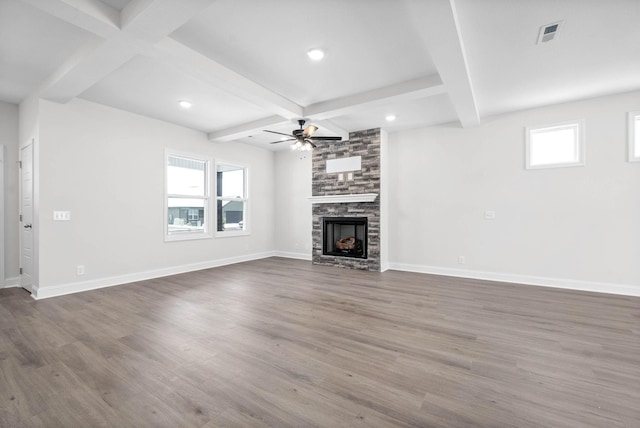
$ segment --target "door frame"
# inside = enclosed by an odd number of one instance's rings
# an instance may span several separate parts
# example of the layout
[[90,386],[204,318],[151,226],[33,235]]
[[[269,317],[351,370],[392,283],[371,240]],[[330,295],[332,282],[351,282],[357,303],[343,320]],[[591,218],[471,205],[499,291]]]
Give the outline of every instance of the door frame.
[[5,225],[4,208],[5,210],[4,197],[4,153],[5,149],[3,144],[0,144],[0,248],[2,248],[2,257],[0,257],[0,288],[6,287],[7,283],[5,275],[5,265],[4,258],[7,249],[6,246],[4,233]]

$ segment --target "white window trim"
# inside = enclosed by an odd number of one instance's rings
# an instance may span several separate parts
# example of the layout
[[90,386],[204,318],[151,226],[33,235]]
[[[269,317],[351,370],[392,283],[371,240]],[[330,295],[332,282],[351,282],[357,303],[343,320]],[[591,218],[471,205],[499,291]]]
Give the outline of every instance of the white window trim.
[[217,201],[219,200],[216,190],[212,199],[214,202],[214,234],[215,238],[225,238],[250,235],[250,229],[251,223],[250,219],[249,182],[250,167],[248,164],[240,163],[233,161],[227,161],[223,159],[216,159],[214,163],[213,184],[212,189],[217,189],[217,168],[219,164],[228,165],[244,169],[244,198],[240,199],[234,198],[219,198],[223,200],[242,200],[244,203],[244,230],[238,230],[218,231],[218,215],[217,211],[218,207]]
[[[640,136],[640,130],[636,126],[636,120],[640,115],[640,111],[633,112],[629,112],[628,115],[628,162],[640,162],[640,156],[635,156],[635,149],[636,139],[639,134]],[[640,142],[637,143],[640,144]]]
[[[212,216],[215,209],[213,205],[211,194],[211,167],[213,163],[213,158],[200,154],[190,153],[167,149],[165,149],[164,162],[164,208],[163,217],[164,241],[169,242],[191,240],[210,239],[213,237],[212,232]],[[205,232],[191,232],[170,234],[168,229],[167,218],[169,197],[182,197],[179,195],[169,195],[167,185],[168,157],[174,156],[193,159],[194,160],[206,162],[205,173]]]
[[[525,168],[529,170],[570,167],[583,166],[585,165],[585,120],[583,119],[568,121],[525,128],[526,147],[525,148]],[[531,165],[530,155],[531,143],[530,139],[531,133],[542,129],[561,128],[569,128],[572,127],[577,127],[578,137],[577,136],[578,152],[578,161],[574,162],[560,163],[540,165]]]

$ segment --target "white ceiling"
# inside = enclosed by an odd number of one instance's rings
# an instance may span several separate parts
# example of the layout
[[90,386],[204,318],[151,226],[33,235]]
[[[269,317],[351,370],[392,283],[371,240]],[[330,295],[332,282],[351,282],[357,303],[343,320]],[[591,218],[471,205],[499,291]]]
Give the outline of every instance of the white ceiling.
[[[32,95],[62,103],[78,97],[206,132],[213,141],[241,141],[271,149],[286,148],[286,144],[269,145],[274,138],[262,129],[288,132],[297,127],[296,119],[304,117],[321,128],[316,135],[342,135],[345,139],[350,131],[379,127],[390,131],[457,121],[462,126],[476,126],[490,115],[640,88],[640,0],[361,0],[93,0],[0,0],[0,101],[17,103]],[[535,44],[540,26],[563,20],[557,40],[544,44]],[[319,63],[307,59],[306,50],[318,47],[327,54]],[[194,103],[190,110],[179,109],[177,102],[184,99]],[[385,122],[387,114],[396,114],[396,122]]]

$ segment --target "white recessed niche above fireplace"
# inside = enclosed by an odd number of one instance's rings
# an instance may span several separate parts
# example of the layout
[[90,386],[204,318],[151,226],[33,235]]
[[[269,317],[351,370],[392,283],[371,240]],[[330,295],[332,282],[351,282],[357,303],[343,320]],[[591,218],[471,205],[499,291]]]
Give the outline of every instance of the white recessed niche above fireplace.
[[352,156],[354,157],[349,157],[337,159],[330,159],[326,160],[326,173],[336,173],[354,171],[359,171],[362,169],[361,164],[361,156]]

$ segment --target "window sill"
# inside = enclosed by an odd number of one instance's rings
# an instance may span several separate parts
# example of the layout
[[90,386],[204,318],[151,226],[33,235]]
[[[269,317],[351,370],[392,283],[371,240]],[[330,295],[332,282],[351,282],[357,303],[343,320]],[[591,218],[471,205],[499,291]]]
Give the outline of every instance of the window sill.
[[579,161],[581,162],[563,163],[548,164],[530,165],[526,165],[526,170],[548,169],[558,168],[581,167],[585,166],[585,161]]
[[246,236],[250,235],[250,232],[246,230],[233,230],[229,231],[225,231],[215,232],[215,238],[225,238],[241,236]]
[[210,239],[214,237],[210,233],[194,233],[192,234],[186,233],[184,234],[165,235],[164,242],[169,242],[194,240]]

